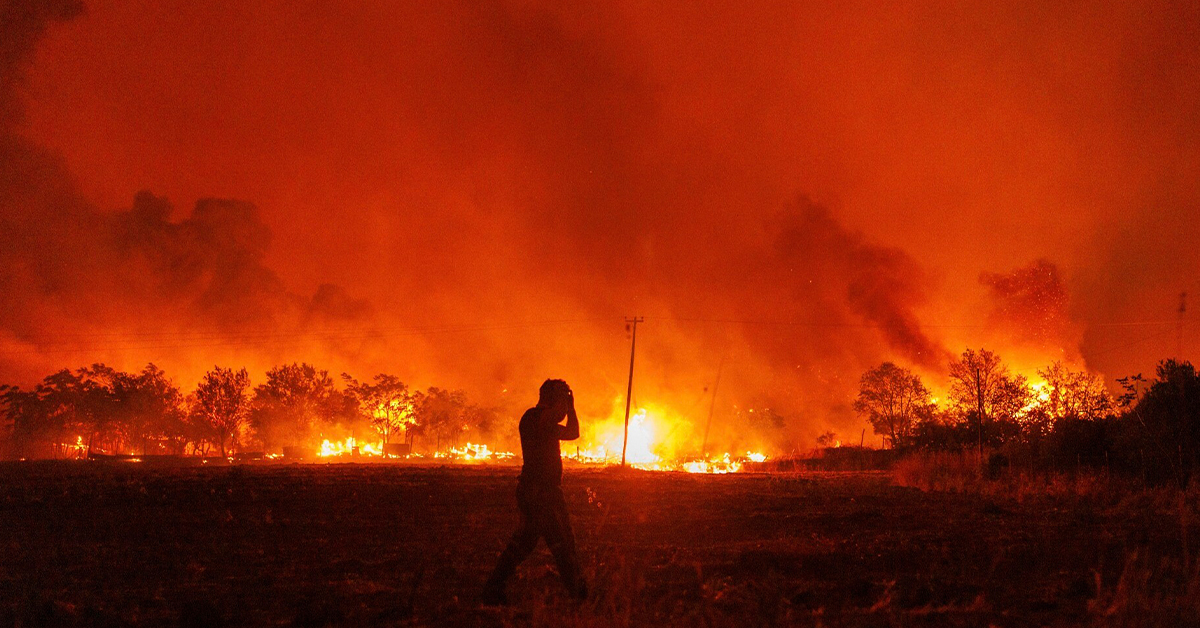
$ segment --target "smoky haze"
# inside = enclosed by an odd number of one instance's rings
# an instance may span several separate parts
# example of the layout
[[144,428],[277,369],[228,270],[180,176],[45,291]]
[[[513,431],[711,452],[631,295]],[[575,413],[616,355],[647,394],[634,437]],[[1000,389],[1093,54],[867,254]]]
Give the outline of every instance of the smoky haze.
[[858,432],[849,404],[860,372],[886,359],[914,366],[937,384],[947,359],[965,346],[989,345],[1033,368],[1049,358],[1082,362],[1110,377],[1141,371],[1178,349],[1174,321],[1180,291],[1199,293],[1197,239],[1198,10],[1194,3],[979,6],[840,3],[834,7],[611,3],[466,2],[458,3],[132,2],[6,4],[2,77],[3,312],[0,316],[0,377],[22,383],[55,368],[101,360],[130,369],[153,360],[188,384],[213,363],[245,364],[258,373],[275,363],[306,360],[363,377],[385,369],[416,385],[460,386],[484,402],[519,408],[546,375],[571,380],[593,413],[607,414],[623,389],[628,347],[622,317],[640,313],[638,401],[658,401],[695,422],[703,419],[720,364],[716,430],[735,440],[737,408],[770,406],[788,418],[783,430],[748,436],[780,449],[805,446],[823,429]]

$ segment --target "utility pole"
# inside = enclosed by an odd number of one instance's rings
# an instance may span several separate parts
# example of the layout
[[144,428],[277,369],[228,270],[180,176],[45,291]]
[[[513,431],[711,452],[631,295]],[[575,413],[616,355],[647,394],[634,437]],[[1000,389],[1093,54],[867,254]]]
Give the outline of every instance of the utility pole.
[[628,441],[630,406],[631,403],[635,353],[636,345],[636,335],[637,325],[645,319],[636,316],[625,320],[628,329],[631,324],[632,326],[631,352],[625,412],[624,427],[624,431],[621,463],[622,467],[626,466],[626,453]]
[[707,448],[712,421],[715,409],[715,405],[718,388],[725,359],[723,355],[719,363],[713,387],[712,397],[704,434],[701,454],[707,460],[708,456],[708,452]]

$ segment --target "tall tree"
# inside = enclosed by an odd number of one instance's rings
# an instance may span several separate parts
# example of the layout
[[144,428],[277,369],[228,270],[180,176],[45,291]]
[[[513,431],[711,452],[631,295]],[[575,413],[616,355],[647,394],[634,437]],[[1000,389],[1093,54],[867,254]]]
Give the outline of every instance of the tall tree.
[[1024,376],[1010,374],[998,355],[985,349],[978,351],[966,349],[959,359],[950,363],[950,400],[957,413],[965,419],[975,423],[978,452],[981,459],[985,428],[994,423],[1015,422],[1020,413],[1028,404],[1031,399],[1031,392]]
[[1089,419],[1099,419],[1111,414],[1114,404],[1101,379],[1084,371],[1072,371],[1061,362],[1057,361],[1044,369],[1038,371],[1039,376],[1045,380],[1045,385],[1039,396],[1039,404],[1053,421],[1068,418]]
[[460,390],[451,391],[431,386],[427,391],[416,396],[414,402],[417,420],[423,430],[433,432],[436,438],[436,450],[440,451],[443,439],[460,433],[466,429],[463,417],[466,406],[466,397],[464,392]]
[[875,433],[886,437],[893,448],[905,446],[911,438],[916,423],[931,416],[934,408],[930,393],[916,374],[891,362],[886,362],[864,373],[860,381],[860,390],[854,405],[855,410],[871,424]]
[[55,458],[60,456],[68,431],[63,413],[54,412],[47,400],[45,390],[41,384],[31,390],[23,390],[18,387],[6,386],[0,389],[0,411],[3,415],[6,430],[10,434],[18,455],[25,456],[35,451],[35,445],[44,444],[50,445],[50,455]]
[[131,447],[140,447],[142,454],[147,454],[147,441],[152,438],[172,443],[171,449],[177,453],[181,450],[184,436],[184,418],[183,395],[162,369],[153,364],[148,364],[140,373],[134,374],[115,372],[111,379],[114,399],[117,405],[116,417],[130,441]]
[[265,446],[271,447],[300,444],[301,440],[306,439],[317,425],[332,423],[343,409],[343,396],[337,389],[327,371],[318,369],[306,363],[293,364],[274,367],[266,373],[266,382],[255,388],[250,417],[251,425]]
[[463,422],[470,430],[474,430],[478,436],[482,437],[491,433],[495,426],[498,416],[498,411],[494,408],[481,406],[477,404],[469,404],[464,409],[462,414]]
[[[1188,486],[1200,465],[1200,374],[1190,362],[1167,359],[1158,364],[1155,379],[1150,381],[1140,396],[1135,396],[1121,423],[1120,438],[1128,456],[1137,450],[1143,474],[1154,483],[1173,479],[1182,487]],[[1136,382],[1146,381],[1137,375]]]
[[248,394],[250,377],[244,368],[237,371],[227,368],[215,367],[205,374],[194,393],[191,413],[195,425],[199,426],[224,457],[236,448],[248,425],[250,403]]
[[44,393],[43,400],[51,406],[51,411],[61,414],[65,424],[84,436],[89,455],[94,447],[112,451],[118,449],[124,439],[122,427],[118,420],[118,404],[113,391],[112,382],[121,373],[100,363],[72,371],[64,370],[45,378],[41,387]]
[[384,444],[392,442],[396,434],[402,429],[405,433],[405,441],[409,440],[411,428],[415,425],[414,399],[407,386],[394,376],[385,374],[376,375],[373,383],[362,383],[347,374],[342,374],[343,378],[346,382],[346,393],[355,401],[359,413],[370,421],[371,426],[379,435]]
[[58,457],[66,448],[75,448],[78,441],[85,441],[89,450],[94,446],[106,445],[111,448],[121,441],[121,428],[115,417],[118,409],[111,384],[115,371],[100,364],[74,370],[63,369],[47,376],[31,390],[25,391],[18,388],[7,388],[0,397],[6,421],[19,448],[24,449],[38,442],[49,446],[54,457]]

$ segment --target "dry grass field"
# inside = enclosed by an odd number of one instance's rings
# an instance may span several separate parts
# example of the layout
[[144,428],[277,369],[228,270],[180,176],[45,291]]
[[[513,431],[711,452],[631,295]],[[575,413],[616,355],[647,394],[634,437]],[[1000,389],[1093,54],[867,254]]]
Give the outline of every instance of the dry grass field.
[[482,608],[476,602],[480,586],[516,522],[514,467],[431,467],[337,464],[154,469],[131,464],[7,463],[0,470],[0,625],[278,626],[371,625],[776,625],[881,626],[1196,625],[1200,618],[1196,554],[1200,541],[1194,494],[1119,493],[995,493],[932,491],[896,486],[888,474],[746,474],[722,476],[570,469],[564,485],[593,598],[581,604],[566,599],[544,548],[528,561],[510,587],[511,608]]

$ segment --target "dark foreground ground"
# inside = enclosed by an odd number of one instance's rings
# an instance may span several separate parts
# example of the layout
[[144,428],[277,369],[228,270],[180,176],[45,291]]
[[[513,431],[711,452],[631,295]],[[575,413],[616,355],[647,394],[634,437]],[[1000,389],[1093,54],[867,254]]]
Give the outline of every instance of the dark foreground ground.
[[[1164,573],[1181,568],[1191,521],[1135,501],[1100,505],[1074,497],[1022,499],[928,492],[893,486],[886,475],[697,475],[568,470],[565,489],[593,598],[580,605],[565,598],[544,548],[526,564],[510,587],[513,608],[497,610],[477,606],[478,589],[516,522],[513,468],[332,465],[169,469],[82,463],[0,464],[0,625],[548,625],[1021,625],[1192,622],[1177,582],[1158,591]],[[1129,612],[1133,604],[1155,604],[1159,596],[1174,615]]]

